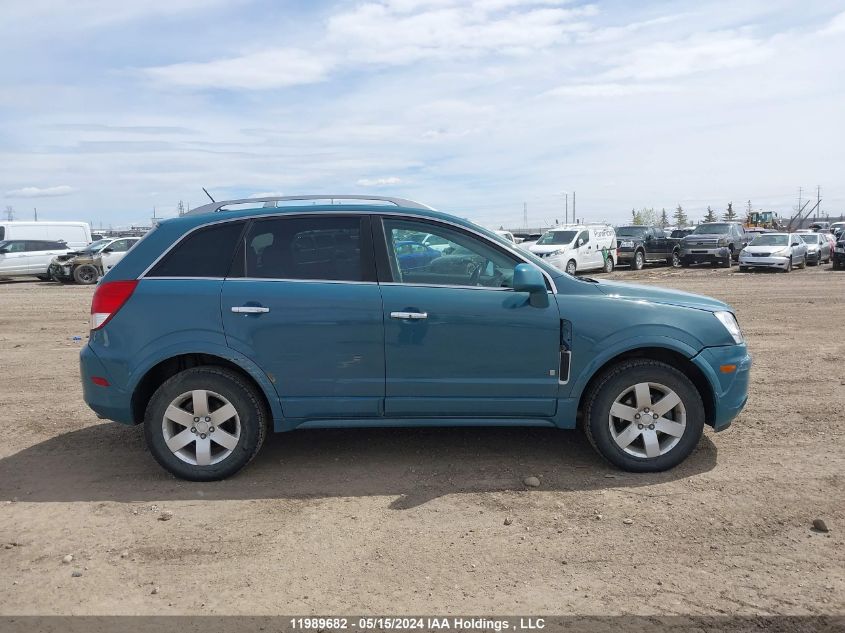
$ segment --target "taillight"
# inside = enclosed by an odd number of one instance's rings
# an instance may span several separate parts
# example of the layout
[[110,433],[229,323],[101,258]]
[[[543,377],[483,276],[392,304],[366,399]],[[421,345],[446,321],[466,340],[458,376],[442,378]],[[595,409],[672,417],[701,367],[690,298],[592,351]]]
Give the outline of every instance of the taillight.
[[91,314],[91,330],[96,330],[101,328],[114,316],[130,297],[138,283],[137,279],[129,281],[117,281],[101,283],[97,288],[92,299]]

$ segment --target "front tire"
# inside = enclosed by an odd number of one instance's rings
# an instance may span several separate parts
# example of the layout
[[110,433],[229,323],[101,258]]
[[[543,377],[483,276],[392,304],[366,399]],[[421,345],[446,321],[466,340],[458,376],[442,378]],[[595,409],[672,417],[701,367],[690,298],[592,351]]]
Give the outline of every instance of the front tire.
[[156,391],[148,403],[144,421],[146,442],[153,456],[160,465],[179,478],[195,481],[208,481],[224,479],[239,471],[254,458],[264,441],[269,417],[262,398],[256,388],[241,375],[228,369],[215,366],[202,366],[185,370],[168,379]]
[[704,421],[704,409],[700,394],[692,382],[682,372],[667,364],[652,360],[639,359],[622,362],[608,369],[596,382],[587,395],[583,416],[586,435],[597,452],[610,463],[624,470],[635,472],[657,472],[672,468],[685,460],[696,447],[703,431]]
[[569,260],[566,265],[565,270],[566,273],[572,276],[575,276],[577,267],[575,260]]
[[643,251],[636,251],[633,262],[632,261],[631,268],[634,270],[641,270],[645,263],[645,259]]
[[73,270],[73,277],[77,284],[88,285],[95,284],[99,277],[99,272],[95,266],[88,264],[84,264],[77,267]]
[[603,269],[605,273],[612,273],[614,269],[614,263],[612,257],[609,255],[607,255],[604,265]]
[[674,251],[670,257],[667,262],[669,266],[674,267],[672,268],[677,268],[681,266],[681,260],[680,255],[678,251]]

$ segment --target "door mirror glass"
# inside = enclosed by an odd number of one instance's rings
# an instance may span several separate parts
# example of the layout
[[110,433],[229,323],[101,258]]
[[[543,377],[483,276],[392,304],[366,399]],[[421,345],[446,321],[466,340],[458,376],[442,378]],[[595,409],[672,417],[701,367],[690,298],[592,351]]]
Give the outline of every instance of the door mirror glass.
[[103,254],[105,254],[113,252],[113,248],[109,247],[105,247],[101,252]]

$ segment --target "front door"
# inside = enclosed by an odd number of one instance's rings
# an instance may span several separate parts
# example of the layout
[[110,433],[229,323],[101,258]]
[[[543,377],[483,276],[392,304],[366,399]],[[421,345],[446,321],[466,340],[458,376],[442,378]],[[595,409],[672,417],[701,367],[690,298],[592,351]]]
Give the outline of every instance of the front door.
[[22,240],[16,241],[2,242],[2,253],[0,253],[0,276],[5,275],[16,275],[27,274],[29,271],[29,257],[30,253],[27,250],[27,242]]
[[[559,382],[560,320],[556,299],[551,293],[546,307],[530,306],[528,295],[512,291],[513,268],[522,261],[491,241],[463,229],[428,220],[406,220],[385,216],[375,235],[384,310],[386,382],[385,415],[395,417],[546,417],[554,415]],[[402,257],[400,252],[407,243],[419,243],[431,233],[448,242],[441,255],[422,264]]]
[[104,274],[112,268],[123,258],[128,251],[138,240],[136,239],[123,238],[113,242],[105,249],[101,252],[100,257]]
[[221,306],[227,344],[256,362],[275,384],[285,417],[291,419],[375,417],[381,415],[385,381],[382,303],[373,262],[372,237],[368,219],[355,215],[312,214],[254,220],[246,232],[230,276],[223,283]]

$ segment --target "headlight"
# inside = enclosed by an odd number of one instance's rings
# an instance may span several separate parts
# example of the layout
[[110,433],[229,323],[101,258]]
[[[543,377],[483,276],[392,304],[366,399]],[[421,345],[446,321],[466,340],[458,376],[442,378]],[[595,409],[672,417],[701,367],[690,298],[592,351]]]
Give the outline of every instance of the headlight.
[[543,255],[543,257],[552,257],[557,255],[561,252],[559,248],[558,250],[548,252]]
[[728,244],[728,239],[726,238],[720,238],[718,242],[718,246],[727,246]]
[[725,311],[719,311],[712,314],[723,324],[734,340],[736,344],[741,344],[744,339],[741,331],[735,317],[731,312]]
[[774,252],[771,255],[783,257],[787,257],[791,256],[791,247],[786,247]]

